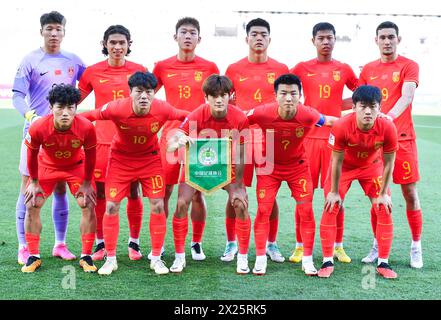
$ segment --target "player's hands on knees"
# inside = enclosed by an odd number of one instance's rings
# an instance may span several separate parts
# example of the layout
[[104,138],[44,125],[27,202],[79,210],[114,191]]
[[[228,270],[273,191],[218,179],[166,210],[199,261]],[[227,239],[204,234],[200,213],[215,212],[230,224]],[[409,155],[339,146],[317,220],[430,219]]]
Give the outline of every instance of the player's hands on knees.
[[27,204],[30,200],[31,202],[31,206],[34,207],[41,207],[41,201],[37,198],[44,199],[44,194],[42,189],[38,182],[31,181],[31,182],[26,189],[24,196],[25,196],[25,204]]
[[341,198],[338,192],[337,193],[333,192],[329,192],[325,200],[325,204],[324,208],[325,212],[332,212],[333,209],[335,205],[341,206],[342,202]]
[[248,209],[248,196],[246,190],[244,186],[232,185],[231,194],[231,204],[234,208],[234,204],[235,200],[238,200],[242,202],[246,209],[247,207]]
[[391,213],[392,209],[392,201],[390,196],[386,194],[382,195],[381,194],[378,198],[374,198],[373,200],[373,204],[375,205],[378,210],[379,208],[379,206],[382,205],[385,207],[386,211],[388,214]]
[[75,196],[77,199],[81,197],[83,198],[81,204],[80,202],[80,206],[84,208],[90,204],[96,205],[96,193],[92,185],[91,181],[83,181],[83,182]]

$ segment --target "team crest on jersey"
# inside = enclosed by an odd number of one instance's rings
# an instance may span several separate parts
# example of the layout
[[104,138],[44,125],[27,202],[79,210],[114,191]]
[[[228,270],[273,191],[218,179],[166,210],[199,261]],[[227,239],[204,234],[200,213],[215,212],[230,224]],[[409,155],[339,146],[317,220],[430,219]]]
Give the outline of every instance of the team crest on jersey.
[[111,198],[114,198],[117,194],[117,188],[111,188],[109,189]]
[[384,145],[384,142],[382,141],[376,141],[374,144],[375,151],[376,150],[380,148]]
[[94,173],[95,178],[100,178],[102,174],[100,169],[96,169],[95,168]]
[[397,72],[393,72],[392,77],[392,81],[396,83],[397,82],[399,82],[400,78],[400,73],[399,71]]
[[72,148],[79,148],[81,145],[81,141],[78,139],[73,139],[72,141],[71,139],[71,144]]
[[297,138],[301,138],[304,134],[304,128],[302,127],[298,127],[300,128],[296,128],[296,136]]
[[334,81],[338,82],[339,81],[341,80],[341,76],[340,71],[333,71],[333,77]]
[[269,84],[274,84],[275,80],[275,73],[267,73],[267,80]]
[[154,133],[155,133],[159,131],[159,122],[153,122],[151,125],[151,132]]
[[261,199],[265,198],[265,192],[266,194],[265,189],[260,189],[259,192],[259,198]]
[[202,81],[203,72],[199,71],[195,71],[194,77],[195,81],[199,82]]
[[73,77],[74,76],[74,72],[75,70],[73,66],[70,66],[68,69],[68,73],[69,77]]
[[333,146],[334,146],[335,140],[335,138],[333,134],[330,134],[328,141],[329,144]]

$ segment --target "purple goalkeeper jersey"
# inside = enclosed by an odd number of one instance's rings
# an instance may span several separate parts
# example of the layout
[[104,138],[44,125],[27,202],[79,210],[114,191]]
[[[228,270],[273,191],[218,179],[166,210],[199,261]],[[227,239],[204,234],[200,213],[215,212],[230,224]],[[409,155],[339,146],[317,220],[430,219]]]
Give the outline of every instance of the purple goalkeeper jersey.
[[62,83],[76,85],[76,81],[79,80],[86,67],[80,58],[74,54],[62,50],[56,54],[47,54],[40,48],[24,57],[20,65],[15,78],[12,90],[26,95],[26,101],[28,109],[23,105],[13,105],[23,116],[29,110],[35,110],[36,114],[40,116],[46,116],[50,111],[47,96],[53,85]]

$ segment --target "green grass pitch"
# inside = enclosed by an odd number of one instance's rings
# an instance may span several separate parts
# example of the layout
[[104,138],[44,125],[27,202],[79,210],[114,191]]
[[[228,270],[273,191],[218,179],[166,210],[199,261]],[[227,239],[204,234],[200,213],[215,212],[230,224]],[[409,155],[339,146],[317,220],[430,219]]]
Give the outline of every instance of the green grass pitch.
[[[360,260],[369,251],[372,241],[368,199],[364,197],[358,184],[354,184],[346,199],[345,237],[345,249],[354,261],[350,264],[336,263],[334,275],[328,279],[306,277],[301,270],[301,266],[287,262],[280,264],[269,262],[266,276],[260,277],[251,275],[241,276],[235,275],[235,263],[222,263],[219,258],[223,251],[225,242],[224,209],[227,194],[221,190],[207,198],[208,213],[203,245],[208,260],[202,262],[192,261],[189,248],[190,234],[187,238],[187,266],[182,274],[155,275],[149,268],[146,259],[136,262],[128,260],[127,251],[128,230],[124,201],[121,210],[121,227],[118,250],[119,269],[109,277],[83,273],[78,266],[78,261],[66,262],[51,257],[54,235],[51,219],[51,199],[47,202],[42,211],[43,230],[41,244],[42,268],[34,274],[22,274],[16,260],[17,246],[15,223],[15,206],[20,180],[18,167],[22,122],[16,110],[0,110],[0,147],[1,155],[0,178],[0,299],[210,299],[266,299],[270,300],[305,299],[439,299],[441,292],[439,284],[441,280],[440,263],[441,258],[439,206],[441,177],[437,163],[441,157],[441,117],[431,116],[414,116],[418,139],[420,168],[422,179],[418,187],[423,210],[423,237],[424,269],[415,271],[409,267],[410,233],[406,217],[404,203],[398,186],[392,186],[395,232],[390,262],[400,277],[396,280],[386,280],[375,276],[373,267],[363,265]],[[294,204],[285,183],[279,192],[278,201],[281,215],[279,227],[278,242],[285,257],[289,256],[294,245]],[[72,200],[67,241],[72,251],[79,256],[81,247],[79,229],[80,211]],[[316,267],[321,265],[321,249],[318,229],[323,203],[322,190],[316,192],[314,203],[317,228],[314,254]],[[148,226],[149,219],[148,201],[144,199],[145,213],[141,235],[141,249],[145,255],[150,249]],[[168,218],[165,261],[169,267],[174,259],[171,219]],[[254,220],[256,209],[255,189],[248,189],[250,200],[250,212]],[[249,259],[251,269],[255,261],[253,237],[251,238]],[[171,199],[171,208],[176,204],[176,191]]]

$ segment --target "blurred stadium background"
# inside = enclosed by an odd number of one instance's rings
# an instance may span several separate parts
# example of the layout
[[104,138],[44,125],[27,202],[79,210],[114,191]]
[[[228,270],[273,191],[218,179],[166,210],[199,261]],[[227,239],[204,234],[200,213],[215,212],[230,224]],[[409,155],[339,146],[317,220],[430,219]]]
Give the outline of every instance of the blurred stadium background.
[[[89,65],[102,60],[100,41],[105,29],[112,24],[123,24],[131,30],[133,40],[131,60],[143,64],[152,70],[155,62],[177,53],[177,46],[173,39],[175,22],[182,16],[194,16],[200,21],[202,41],[196,53],[217,63],[221,72],[225,72],[227,65],[247,55],[244,26],[252,18],[261,17],[270,21],[272,41],[269,50],[270,56],[292,67],[300,61],[315,57],[315,49],[310,42],[312,26],[319,21],[328,21],[336,27],[338,40],[334,52],[334,58],[350,64],[357,74],[365,63],[378,58],[378,49],[374,41],[376,26],[383,21],[391,20],[398,24],[402,38],[399,53],[417,61],[420,66],[420,85],[417,91],[413,110],[415,114],[441,114],[441,97],[438,93],[438,77],[441,73],[441,67],[438,54],[441,50],[441,3],[427,0],[413,1],[388,1],[374,0],[368,1],[284,0],[268,1],[244,0],[240,1],[226,0],[220,2],[197,0],[181,2],[169,1],[149,2],[110,0],[84,1],[77,2],[49,0],[2,2],[0,14],[0,24],[3,35],[2,63],[0,67],[0,107],[12,107],[10,90],[17,67],[24,55],[41,45],[39,18],[42,13],[57,9],[67,18],[66,35],[62,48],[77,54]],[[162,90],[157,97],[164,98]],[[93,102],[85,104],[93,106]]]

